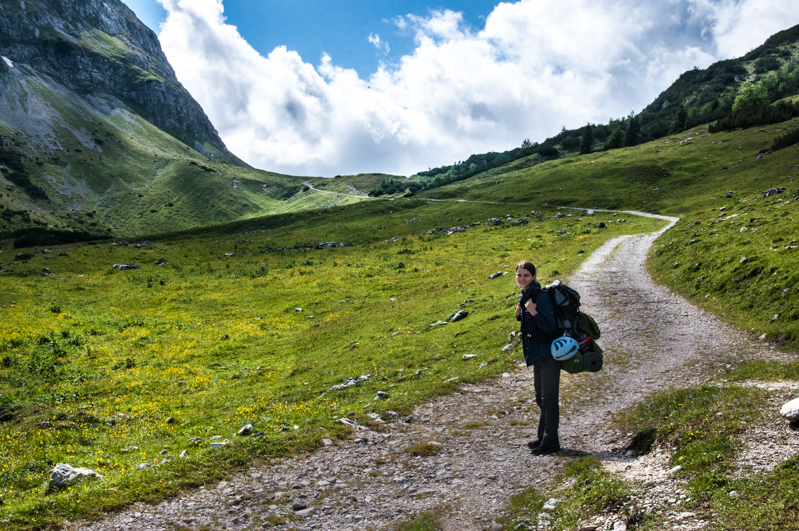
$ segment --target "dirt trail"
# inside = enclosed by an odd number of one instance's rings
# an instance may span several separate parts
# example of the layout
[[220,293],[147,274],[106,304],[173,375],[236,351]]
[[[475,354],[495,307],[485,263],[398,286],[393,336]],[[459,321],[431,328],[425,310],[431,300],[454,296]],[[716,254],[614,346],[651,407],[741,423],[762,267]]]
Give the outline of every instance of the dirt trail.
[[[530,486],[542,486],[562,466],[565,457],[532,457],[525,446],[537,424],[537,409],[532,399],[532,373],[522,369],[478,386],[462,386],[460,392],[419,405],[409,419],[390,421],[381,432],[356,427],[353,440],[341,441],[307,455],[282,460],[155,506],[139,504],[126,511],[90,525],[71,524],[69,528],[95,531],[117,529],[152,530],[205,527],[233,530],[253,529],[342,530],[387,529],[422,511],[440,509],[446,530],[488,530],[511,496]],[[568,282],[582,293],[585,310],[604,326],[601,343],[605,349],[605,369],[597,374],[563,375],[561,441],[567,455],[593,453],[612,467],[648,467],[664,471],[668,460],[645,462],[624,457],[622,449],[630,438],[607,427],[610,414],[644,399],[652,391],[701,382],[741,359],[776,355],[734,329],[651,281],[644,266],[649,247],[662,232],[616,238],[600,248]],[[413,457],[403,450],[408,444],[433,442],[441,449],[437,456]],[[704,524],[694,519],[695,528]]]

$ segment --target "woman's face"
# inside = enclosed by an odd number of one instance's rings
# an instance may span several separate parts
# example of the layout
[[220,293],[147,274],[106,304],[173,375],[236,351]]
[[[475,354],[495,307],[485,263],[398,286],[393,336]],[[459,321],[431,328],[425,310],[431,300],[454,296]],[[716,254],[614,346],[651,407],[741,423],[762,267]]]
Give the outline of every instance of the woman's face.
[[524,290],[525,290],[535,281],[535,277],[528,270],[524,268],[519,268],[516,272],[516,278],[518,286]]

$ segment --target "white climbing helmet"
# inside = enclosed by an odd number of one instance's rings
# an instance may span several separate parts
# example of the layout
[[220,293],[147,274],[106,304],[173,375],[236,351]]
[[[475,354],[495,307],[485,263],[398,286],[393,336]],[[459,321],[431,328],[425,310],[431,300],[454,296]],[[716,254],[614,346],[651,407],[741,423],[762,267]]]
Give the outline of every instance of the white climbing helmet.
[[579,348],[577,341],[570,337],[564,336],[554,340],[551,345],[551,353],[554,359],[561,361],[567,360],[574,356],[578,352]]

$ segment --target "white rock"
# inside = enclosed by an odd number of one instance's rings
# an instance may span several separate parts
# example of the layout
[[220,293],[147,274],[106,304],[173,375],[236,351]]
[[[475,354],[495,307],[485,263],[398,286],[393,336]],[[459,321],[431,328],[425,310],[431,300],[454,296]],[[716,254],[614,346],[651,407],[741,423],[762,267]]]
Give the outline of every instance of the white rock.
[[786,403],[781,407],[780,412],[781,415],[793,423],[794,422],[799,422],[799,397]]
[[240,436],[247,436],[252,435],[253,431],[253,426],[250,424],[243,426],[238,432],[239,437]]
[[680,471],[682,467],[679,464],[668,471],[668,474],[676,473],[676,472]]
[[476,355],[463,355],[463,360],[466,361],[470,360],[476,357]]
[[510,351],[513,348],[513,344],[508,344],[501,349],[501,352],[506,353]]
[[556,507],[556,506],[559,502],[559,500],[554,498],[551,498],[546,502],[542,508],[545,511],[554,511]]
[[58,463],[51,472],[51,478],[49,484],[50,487],[56,489],[65,487],[73,481],[79,479],[92,478],[103,478],[103,476],[92,470],[85,468],[74,468],[67,464]]

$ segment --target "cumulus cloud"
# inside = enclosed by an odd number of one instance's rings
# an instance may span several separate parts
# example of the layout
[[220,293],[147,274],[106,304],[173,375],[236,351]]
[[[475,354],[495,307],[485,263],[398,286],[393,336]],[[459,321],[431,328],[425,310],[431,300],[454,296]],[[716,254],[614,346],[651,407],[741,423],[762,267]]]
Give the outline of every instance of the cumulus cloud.
[[[283,46],[262,57],[225,21],[222,0],[160,0],[169,13],[160,35],[162,44],[181,81],[204,108],[231,150],[256,167],[292,174],[327,175],[377,171],[407,175],[425,168],[463,160],[472,153],[511,149],[527,137],[539,141],[559,131],[561,126],[576,127],[639,111],[688,68],[705,67],[717,60],[741,53],[733,45],[754,47],[775,31],[791,26],[790,2],[777,0],[671,0],[643,4],[632,0],[529,0],[497,4],[480,31],[465,24],[461,14],[450,10],[432,11],[425,16],[406,14],[391,21],[414,39],[415,50],[390,65],[382,65],[367,79],[361,79],[355,71],[336,65],[335,58],[324,54],[315,66]],[[376,48],[388,50],[388,45],[375,33],[366,37]],[[746,44],[740,44],[748,16],[753,18],[755,28],[748,30]],[[764,2],[771,7],[765,11],[757,7]]]
[[712,34],[717,45],[717,54],[723,58],[741,56],[760,45],[771,35],[799,23],[799,12],[795,2],[780,0],[692,0],[694,13],[700,18],[705,18],[708,22],[708,29]]

